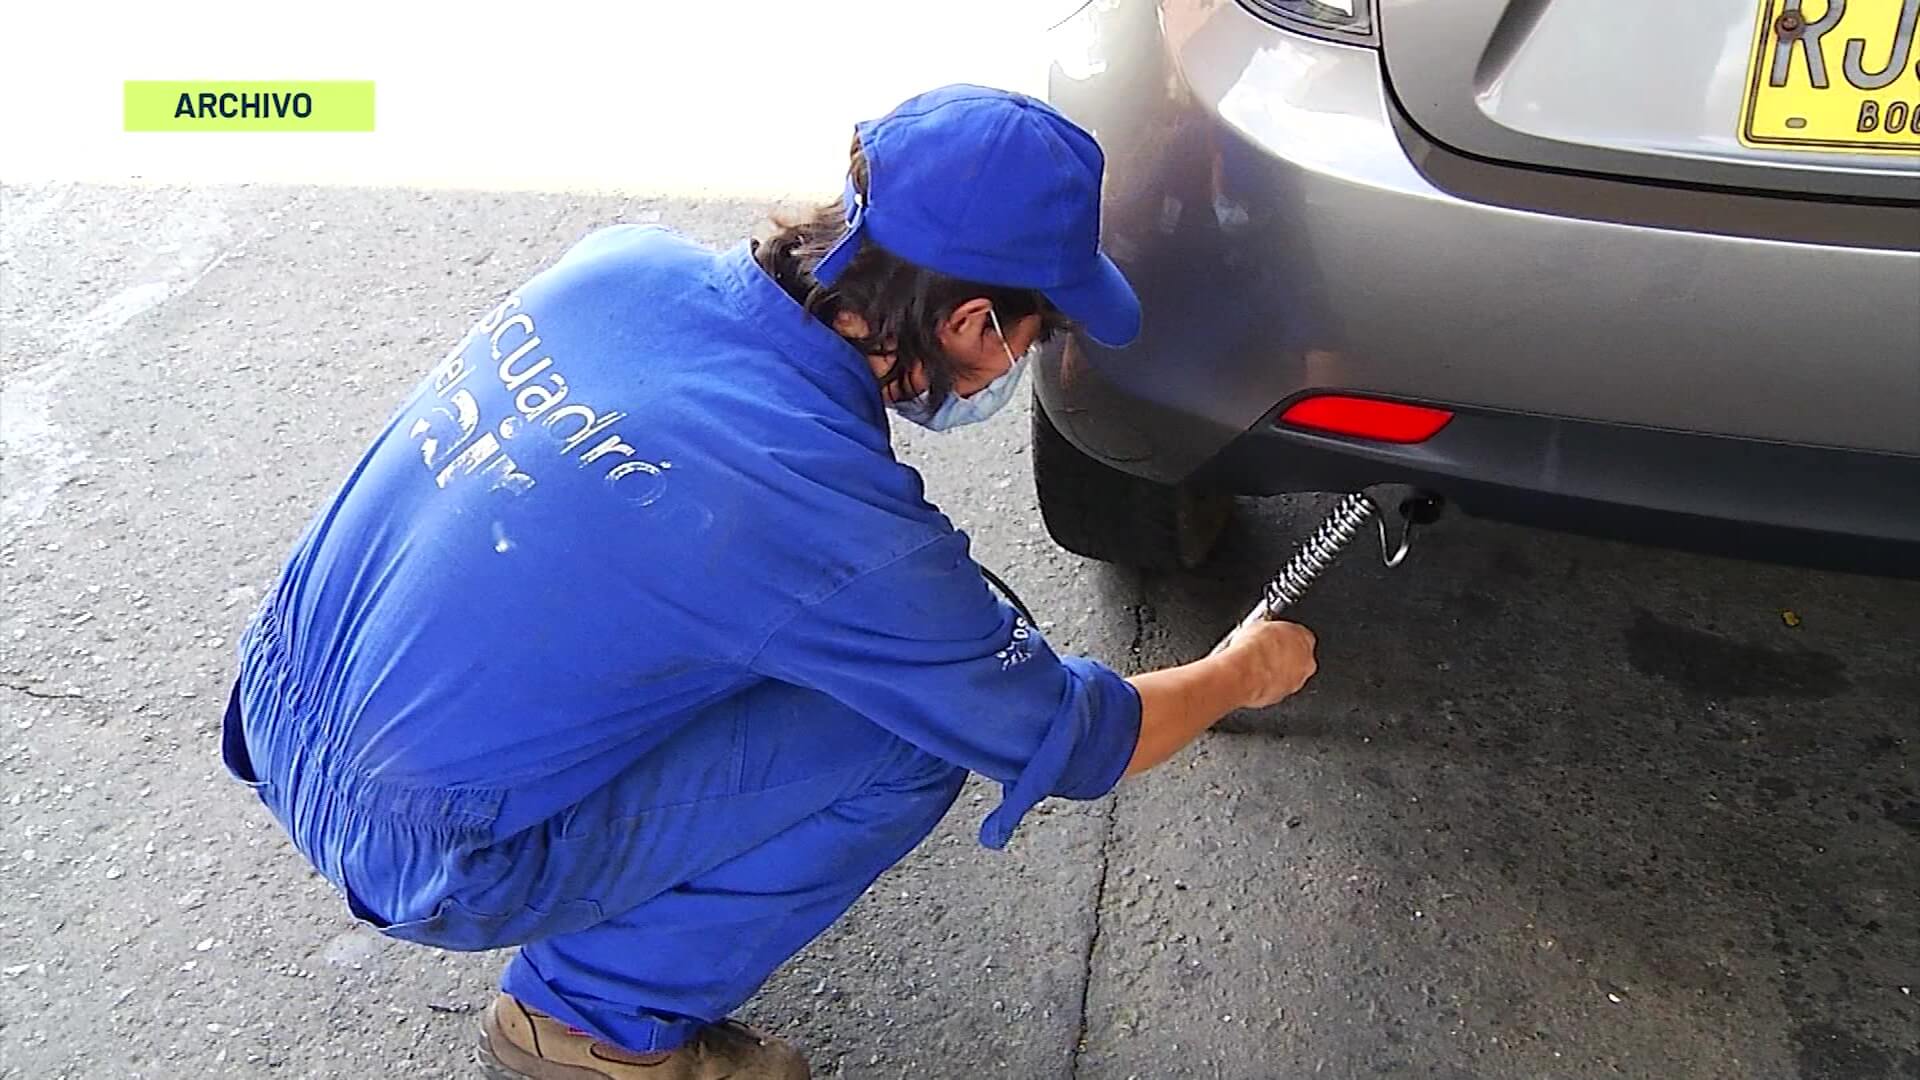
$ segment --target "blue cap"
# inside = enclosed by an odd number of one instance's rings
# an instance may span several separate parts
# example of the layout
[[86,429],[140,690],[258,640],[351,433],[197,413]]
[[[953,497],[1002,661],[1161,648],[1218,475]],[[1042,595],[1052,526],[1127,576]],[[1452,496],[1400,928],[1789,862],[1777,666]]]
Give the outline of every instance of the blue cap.
[[1139,301],[1124,275],[1098,248],[1103,153],[1092,136],[1046,104],[1026,95],[971,85],[953,85],[909,99],[883,118],[862,122],[855,128],[869,168],[869,194],[861,200],[849,179],[845,197],[849,230],[813,271],[817,282],[830,287],[851,263],[863,237],[896,256],[930,270],[978,283],[1038,291],[1101,344],[1119,348],[1135,340],[1142,324]]

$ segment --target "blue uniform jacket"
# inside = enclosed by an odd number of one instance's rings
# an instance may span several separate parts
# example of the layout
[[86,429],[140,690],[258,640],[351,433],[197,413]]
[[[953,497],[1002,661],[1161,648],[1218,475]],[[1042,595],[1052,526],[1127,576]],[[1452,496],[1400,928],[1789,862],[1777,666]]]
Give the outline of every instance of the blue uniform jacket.
[[761,680],[775,679],[824,692],[929,753],[1004,784],[1004,799],[981,826],[982,843],[1002,847],[1027,809],[1045,797],[1095,798],[1116,784],[1138,739],[1138,694],[1104,665],[1062,656],[985,587],[962,534],[924,498],[920,475],[892,456],[884,406],[865,358],[791,299],[754,264],[747,244],[718,255],[658,228],[617,226],[594,233],[484,316],[418,387],[299,542],[246,647],[275,653],[273,691],[305,716],[308,764],[376,791],[449,794],[453,804],[484,808],[490,834],[503,837],[559,813],[660,742],[698,710]]

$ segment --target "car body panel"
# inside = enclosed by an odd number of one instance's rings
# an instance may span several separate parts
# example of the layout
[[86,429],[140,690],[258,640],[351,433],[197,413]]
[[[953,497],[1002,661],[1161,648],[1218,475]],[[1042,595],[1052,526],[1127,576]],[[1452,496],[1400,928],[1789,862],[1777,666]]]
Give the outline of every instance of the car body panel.
[[[1078,343],[1040,366],[1040,397],[1066,436],[1095,458],[1168,483],[1188,477],[1302,391],[1326,387],[1497,411],[1881,454],[1920,456],[1920,213],[1760,195],[1722,195],[1697,225],[1688,224],[1687,192],[1672,191],[1674,213],[1611,221],[1605,207],[1661,194],[1628,181],[1552,175],[1553,183],[1584,185],[1588,217],[1531,207],[1522,199],[1452,189],[1435,166],[1460,157],[1411,133],[1387,86],[1379,52],[1282,31],[1230,3],[1178,0],[1154,4],[1094,3],[1063,27],[1066,60],[1054,69],[1052,100],[1098,135],[1109,156],[1104,241],[1141,294],[1146,314],[1141,341],[1122,351]],[[1813,242],[1829,220],[1855,222],[1853,244]],[[1528,169],[1503,169],[1509,188],[1525,189]]]
[[[1740,135],[1751,54],[1755,48],[1788,53],[1783,62],[1804,69],[1807,47],[1822,53],[1822,74],[1831,86],[1848,76],[1846,21],[1822,34],[1826,4],[1813,0],[1805,8],[1816,36],[1783,42],[1771,27],[1781,14],[1801,9],[1798,0],[1381,0],[1380,32],[1389,85],[1412,122],[1438,143],[1476,156],[1506,162],[1705,185],[1841,196],[1920,200],[1920,141],[1911,152],[1836,153],[1743,144]],[[1871,92],[1874,101],[1920,105],[1920,46],[1909,35],[1890,84]],[[1855,0],[1848,19],[1907,20],[1920,11],[1920,0]],[[1868,57],[1863,43],[1852,67],[1864,79],[1895,63],[1890,54]]]

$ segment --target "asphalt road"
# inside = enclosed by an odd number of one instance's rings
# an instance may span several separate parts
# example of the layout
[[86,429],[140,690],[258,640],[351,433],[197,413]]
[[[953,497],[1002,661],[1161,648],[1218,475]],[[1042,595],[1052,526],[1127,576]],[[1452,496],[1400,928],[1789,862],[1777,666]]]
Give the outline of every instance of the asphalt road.
[[[1920,585],[1770,568],[1448,519],[1393,573],[1351,556],[1298,611],[1322,636],[1322,674],[1300,699],[1235,723],[1103,801],[1046,804],[1003,854],[971,841],[991,794],[971,787],[937,834],[765,988],[748,1015],[806,1047],[821,1077],[1676,1077],[1920,1078]],[[0,523],[0,1078],[464,1076],[472,1023],[502,957],[437,954],[362,932],[218,762],[215,735],[237,629],[294,536],[417,376],[488,305],[592,226],[655,219],[717,244],[751,230],[762,208],[721,202],[262,188],[167,190],[60,186],[6,189],[0,223],[4,516]],[[1024,405],[980,429],[943,437],[903,431],[903,455],[927,472],[931,494],[976,540],[976,554],[1018,586],[1056,645],[1139,671],[1201,653],[1316,513],[1313,504],[1247,504],[1217,570],[1145,581],[1059,552],[1040,528],[1027,470]]]

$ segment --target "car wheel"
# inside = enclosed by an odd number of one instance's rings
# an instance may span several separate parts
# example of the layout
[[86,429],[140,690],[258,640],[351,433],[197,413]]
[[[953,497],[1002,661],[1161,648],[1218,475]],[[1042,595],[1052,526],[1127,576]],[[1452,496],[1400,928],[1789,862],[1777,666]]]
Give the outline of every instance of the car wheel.
[[1140,478],[1108,466],[1076,449],[1060,432],[1037,401],[1032,410],[1032,461],[1039,506],[1049,534],[1060,547],[1086,557],[1145,570],[1194,569],[1208,560],[1231,515],[1234,500],[1228,495],[1200,492],[1187,485],[1167,485]]

